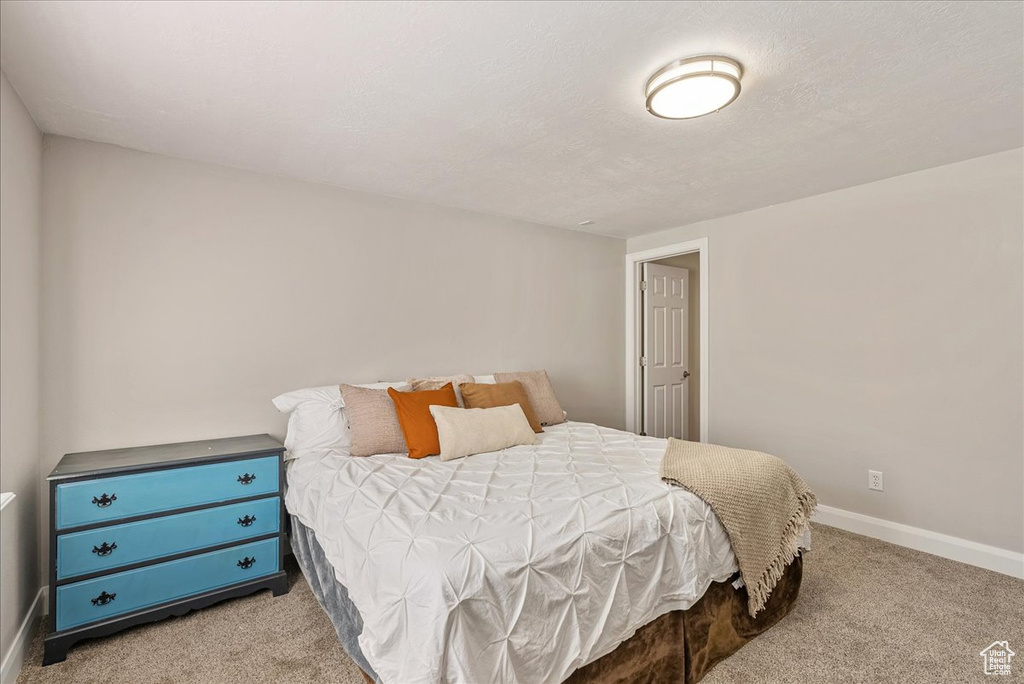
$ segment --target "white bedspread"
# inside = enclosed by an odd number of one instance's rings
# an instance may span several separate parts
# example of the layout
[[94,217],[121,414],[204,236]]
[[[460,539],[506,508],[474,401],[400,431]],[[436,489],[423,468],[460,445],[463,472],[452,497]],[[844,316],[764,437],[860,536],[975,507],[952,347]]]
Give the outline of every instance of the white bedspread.
[[572,422],[547,428],[539,443],[448,462],[391,455],[357,458],[338,453],[300,459],[289,464],[286,506],[314,533],[365,622],[359,641],[365,657],[385,684],[519,682],[525,684],[562,681],[576,669],[608,653],[645,624],[668,611],[690,607],[713,581],[725,580],[738,569],[726,533],[708,506],[694,495],[661,482],[657,472],[667,442],[588,424]]

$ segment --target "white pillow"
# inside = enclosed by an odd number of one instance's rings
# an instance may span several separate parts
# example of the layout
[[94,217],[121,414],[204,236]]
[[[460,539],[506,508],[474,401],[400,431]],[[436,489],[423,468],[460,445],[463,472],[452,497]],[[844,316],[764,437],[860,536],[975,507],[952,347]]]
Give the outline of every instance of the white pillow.
[[308,453],[333,449],[348,450],[350,443],[349,430],[345,416],[339,386],[333,385],[322,387],[301,389],[283,394],[273,399],[274,406],[281,412],[290,413],[285,441],[286,459],[292,459]]
[[440,460],[447,461],[470,455],[497,451],[517,445],[531,445],[537,442],[536,436],[519,404],[513,404],[508,406],[468,409],[432,405],[429,409],[437,425],[440,447]]
[[474,376],[474,382],[480,384],[496,384],[495,376],[492,374],[490,375]]
[[[276,408],[283,413],[290,413],[284,445],[286,449],[285,459],[289,460],[308,454],[316,454],[328,450],[347,451],[352,443],[339,385],[300,389],[280,395],[272,400]],[[375,389],[404,386],[405,382],[382,382],[357,386]]]

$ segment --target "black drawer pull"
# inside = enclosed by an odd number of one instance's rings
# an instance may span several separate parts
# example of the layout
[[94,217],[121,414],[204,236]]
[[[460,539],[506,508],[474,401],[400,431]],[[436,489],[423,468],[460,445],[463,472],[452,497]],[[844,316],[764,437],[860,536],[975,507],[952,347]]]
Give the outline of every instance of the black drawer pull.
[[109,507],[113,502],[117,500],[116,494],[107,495],[105,492],[100,498],[94,497],[93,496],[92,503],[102,508]]
[[245,515],[244,518],[239,518],[236,523],[243,527],[248,527],[252,525],[256,520],[256,516]]
[[256,557],[247,557],[242,560],[237,561],[237,567],[244,569],[248,569],[252,567],[256,561]]
[[256,478],[256,474],[245,473],[244,475],[238,477],[237,481],[243,485],[248,485],[252,483]]
[[113,601],[116,597],[116,593],[109,594],[104,590],[98,597],[91,599],[91,603],[95,606],[100,606],[105,605]]
[[103,542],[101,546],[93,546],[92,552],[100,556],[109,556],[117,547],[116,542],[112,543]]

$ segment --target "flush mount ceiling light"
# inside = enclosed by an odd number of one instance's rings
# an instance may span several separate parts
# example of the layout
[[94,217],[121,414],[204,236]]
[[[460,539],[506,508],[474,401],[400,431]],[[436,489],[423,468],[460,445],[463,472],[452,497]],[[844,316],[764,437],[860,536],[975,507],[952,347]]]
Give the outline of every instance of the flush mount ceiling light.
[[736,60],[718,56],[702,56],[677,60],[656,72],[649,80],[645,89],[647,111],[654,115],[666,119],[690,119],[716,112],[733,102],[739,96],[742,68]]

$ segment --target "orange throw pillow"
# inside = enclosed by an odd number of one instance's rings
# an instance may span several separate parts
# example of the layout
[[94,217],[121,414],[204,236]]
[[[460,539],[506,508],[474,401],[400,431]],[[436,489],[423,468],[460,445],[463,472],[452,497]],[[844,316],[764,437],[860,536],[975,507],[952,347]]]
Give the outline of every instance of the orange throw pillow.
[[536,434],[544,431],[535,413],[522,383],[518,381],[498,383],[464,383],[460,385],[463,401],[466,408],[491,408],[519,404],[523,411],[531,427]]
[[389,387],[388,393],[394,403],[399,422],[406,442],[410,458],[422,458],[427,456],[440,454],[440,445],[437,427],[428,407],[432,405],[459,408],[453,385],[449,383],[440,389],[415,392],[399,392]]

